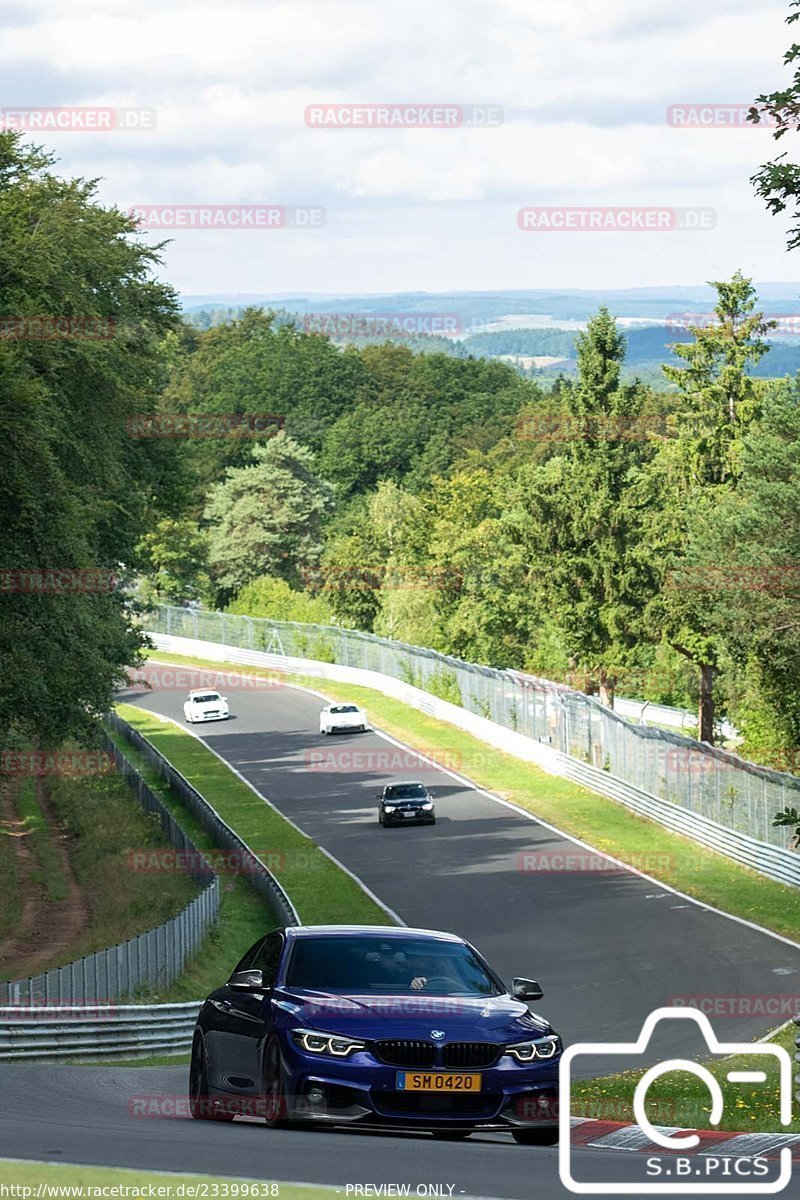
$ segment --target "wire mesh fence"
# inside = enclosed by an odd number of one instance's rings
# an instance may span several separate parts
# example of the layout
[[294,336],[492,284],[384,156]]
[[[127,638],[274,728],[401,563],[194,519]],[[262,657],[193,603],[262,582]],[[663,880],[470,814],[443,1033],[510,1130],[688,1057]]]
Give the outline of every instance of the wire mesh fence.
[[768,845],[789,851],[792,830],[772,825],[776,813],[800,802],[800,778],[753,764],[728,751],[702,743],[672,731],[632,724],[592,697],[559,684],[498,669],[470,664],[448,655],[340,627],[303,624],[160,605],[148,616],[147,628],[154,633],[207,641],[239,648],[362,668],[398,678],[527,737],[548,743],[570,757],[589,764],[631,786]]

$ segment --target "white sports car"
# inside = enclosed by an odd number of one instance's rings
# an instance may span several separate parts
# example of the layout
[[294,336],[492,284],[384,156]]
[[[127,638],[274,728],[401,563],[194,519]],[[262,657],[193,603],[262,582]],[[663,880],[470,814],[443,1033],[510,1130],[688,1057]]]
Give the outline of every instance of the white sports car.
[[228,699],[216,691],[208,689],[197,689],[190,692],[188,698],[183,705],[185,720],[189,723],[203,722],[210,720],[223,720],[229,717]]
[[366,712],[355,704],[330,704],[321,711],[319,721],[320,733],[326,735],[341,730],[354,730],[365,731],[368,726],[368,720]]

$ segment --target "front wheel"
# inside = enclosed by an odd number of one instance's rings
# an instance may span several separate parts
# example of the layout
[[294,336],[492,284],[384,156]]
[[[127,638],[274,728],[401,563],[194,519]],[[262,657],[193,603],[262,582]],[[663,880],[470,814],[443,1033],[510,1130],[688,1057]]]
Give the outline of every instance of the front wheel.
[[263,1072],[265,1115],[267,1128],[279,1128],[288,1126],[287,1114],[288,1110],[280,1051],[277,1040],[274,1036],[269,1039],[265,1050]]
[[551,1146],[557,1144],[559,1139],[559,1132],[558,1128],[545,1128],[541,1129],[514,1129],[511,1134],[517,1144],[528,1145]]
[[192,1047],[189,1088],[190,1096],[190,1109],[192,1117],[197,1120],[232,1121],[234,1114],[218,1110],[209,1094],[206,1057],[201,1035],[197,1034],[194,1039]]

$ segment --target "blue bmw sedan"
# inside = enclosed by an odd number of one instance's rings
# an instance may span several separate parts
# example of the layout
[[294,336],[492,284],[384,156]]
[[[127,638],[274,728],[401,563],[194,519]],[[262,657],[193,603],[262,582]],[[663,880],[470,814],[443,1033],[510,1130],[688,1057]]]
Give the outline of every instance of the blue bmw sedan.
[[226,984],[212,993],[201,1009],[193,1039],[190,1075],[191,1112],[196,1119],[230,1121],[237,1115],[259,1115],[271,1126],[305,1122],[429,1131],[437,1137],[459,1139],[479,1130],[507,1129],[520,1144],[550,1144],[557,1142],[558,1069],[562,1043],[547,1021],[529,1010],[528,1003],[542,998],[540,986],[530,979],[515,978],[510,991],[475,949],[456,935],[431,931],[379,926],[300,926],[274,930],[249,949]]

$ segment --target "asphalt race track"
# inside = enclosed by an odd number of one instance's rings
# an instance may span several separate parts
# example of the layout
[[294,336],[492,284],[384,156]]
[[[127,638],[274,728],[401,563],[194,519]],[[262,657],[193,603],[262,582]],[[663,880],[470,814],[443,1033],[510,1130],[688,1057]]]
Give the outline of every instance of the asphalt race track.
[[[344,864],[409,925],[454,930],[476,944],[506,979],[517,973],[540,979],[546,996],[537,1006],[569,1042],[634,1040],[649,1012],[680,997],[713,998],[723,1010],[738,998],[797,996],[800,991],[800,948],[697,905],[623,868],[540,872],[521,869],[526,851],[573,856],[584,853],[576,844],[374,734],[318,735],[319,698],[300,689],[237,690],[226,684],[233,719],[192,728],[295,824]],[[480,1135],[457,1145],[420,1135],[318,1130],[268,1131],[258,1122],[237,1121],[231,1126],[194,1122],[180,1115],[134,1120],[130,1112],[132,1097],[146,1095],[186,1096],[186,1068],[55,1067],[13,1063],[0,1068],[0,1155],[330,1184],[411,1184],[440,1184],[447,1194],[547,1199],[569,1195],[558,1180],[557,1149],[515,1146],[508,1135]],[[382,830],[377,824],[375,794],[386,780],[398,776],[423,779],[437,794],[437,826]],[[618,1183],[642,1178],[641,1155],[581,1147],[578,1151],[582,1176]],[[740,1014],[711,1018],[719,1038],[745,1042],[764,1034],[778,1021]],[[182,721],[184,691],[127,692],[120,698]],[[703,1049],[679,1022],[659,1048],[694,1056]],[[338,769],[310,769],[310,755],[321,750]],[[387,753],[401,755],[402,769],[380,769]],[[253,845],[264,855],[276,848]]]
[[[546,997],[537,1006],[569,1042],[635,1039],[647,1014],[677,998],[796,997],[800,991],[800,948],[701,907],[623,868],[540,872],[523,870],[525,853],[541,852],[557,863],[565,856],[586,855],[574,842],[462,783],[375,733],[318,735],[318,713],[323,705],[317,696],[294,687],[261,691],[228,689],[232,720],[185,727],[199,736],[318,844],[326,848],[410,926],[449,929],[477,944],[504,978],[522,974],[540,980]],[[437,794],[437,825],[383,829],[377,823],[376,791],[397,776],[425,781]],[[120,698],[182,721],[183,692],[162,690],[125,694]],[[763,1017],[714,1018],[720,1035],[745,1042],[763,1035],[771,1026]],[[389,753],[402,762],[403,772],[369,769]],[[322,771],[309,757],[321,753],[338,768]],[[268,855],[274,847],[251,847]]]
[[[511,1200],[552,1200],[569,1196],[559,1180],[557,1148],[518,1147],[508,1135],[479,1135],[459,1144],[435,1141],[427,1135],[315,1130],[267,1130],[262,1122],[236,1120],[232,1125],[216,1125],[182,1116],[134,1119],[129,1115],[136,1096],[182,1097],[185,1105],[187,1068],[58,1067],[12,1064],[0,1070],[0,1145],[3,1155],[59,1162],[79,1162],[168,1171],[231,1175],[262,1180],[297,1180],[342,1188],[343,1199],[347,1184],[408,1184],[413,1188],[434,1183],[444,1187],[443,1197],[469,1196],[502,1197]],[[641,1155],[583,1148],[574,1151],[579,1177],[618,1182],[642,1179]]]

